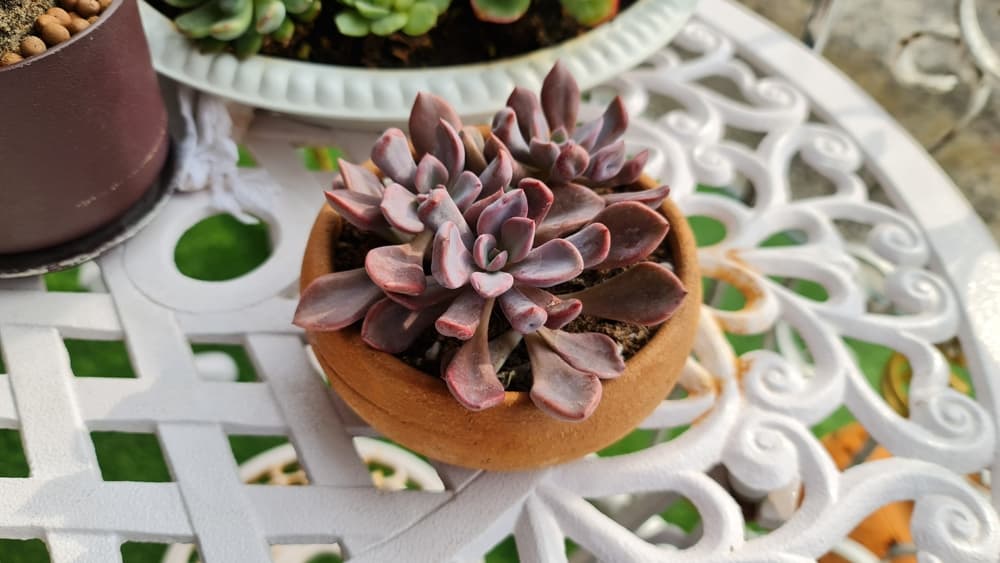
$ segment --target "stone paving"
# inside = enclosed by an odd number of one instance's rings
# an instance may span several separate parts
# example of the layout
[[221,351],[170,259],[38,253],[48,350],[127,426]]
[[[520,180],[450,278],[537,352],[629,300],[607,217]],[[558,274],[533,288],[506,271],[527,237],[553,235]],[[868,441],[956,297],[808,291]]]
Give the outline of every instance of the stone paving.
[[[859,84],[896,118],[925,147],[933,146],[965,110],[969,89],[963,85],[948,93],[941,94],[898,83],[890,72],[887,61],[898,40],[920,29],[926,29],[936,23],[954,22],[954,0],[888,0],[881,2],[866,0],[839,0],[837,16],[830,39],[823,53],[827,58]],[[1000,87],[993,94],[986,110],[969,126],[935,152],[935,158],[962,190],[998,240],[1000,240]],[[739,0],[744,4],[770,19],[794,36],[800,37],[812,4],[811,0]],[[994,44],[1000,46],[1000,14],[996,0],[979,0],[982,27]]]

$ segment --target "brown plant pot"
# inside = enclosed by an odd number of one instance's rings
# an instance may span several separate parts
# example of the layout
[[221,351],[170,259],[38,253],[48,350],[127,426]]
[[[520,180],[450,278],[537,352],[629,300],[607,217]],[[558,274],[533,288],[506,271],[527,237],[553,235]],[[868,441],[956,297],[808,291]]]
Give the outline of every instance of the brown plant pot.
[[0,254],[22,253],[56,246],[94,231],[125,214],[155,182],[168,153],[167,117],[138,13],[136,0],[116,0],[91,26],[65,42],[13,66],[0,68],[0,231]]
[[[552,418],[535,407],[526,392],[507,392],[504,404],[476,413],[462,407],[452,396],[443,381],[411,367],[394,356],[368,347],[362,340],[357,326],[334,332],[308,332],[308,338],[332,388],[369,424],[387,437],[430,458],[465,467],[493,470],[521,470],[546,466],[574,459],[608,446],[626,436],[664,400],[676,382],[693,344],[701,301],[701,282],[694,237],[681,211],[668,199],[660,209],[672,226],[665,241],[675,261],[675,272],[690,292],[674,315],[660,327],[648,344],[628,360],[626,371],[617,379],[603,381],[603,398],[592,416],[581,422],[567,422]],[[333,271],[333,248],[341,230],[341,219],[332,209],[325,205],[312,228],[304,256],[300,285],[303,289],[315,278]],[[652,180],[644,175],[639,182],[644,190],[655,186]]]

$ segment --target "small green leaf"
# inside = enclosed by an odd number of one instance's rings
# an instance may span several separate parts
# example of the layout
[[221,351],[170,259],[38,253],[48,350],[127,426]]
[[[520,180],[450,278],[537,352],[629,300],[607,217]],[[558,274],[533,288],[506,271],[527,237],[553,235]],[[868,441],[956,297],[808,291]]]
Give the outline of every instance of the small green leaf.
[[335,22],[338,29],[344,36],[359,37],[363,37],[369,34],[370,28],[369,21],[357,12],[353,11],[343,11],[336,16]]
[[275,41],[284,46],[288,46],[294,36],[295,28],[295,24],[290,18],[286,17],[282,22],[276,31],[271,34],[271,36]]
[[405,34],[412,36],[418,36],[426,33],[436,25],[438,14],[436,7],[427,1],[417,1],[411,8],[409,14],[409,18],[403,30]]
[[388,7],[380,6],[372,2],[359,0],[355,3],[355,7],[360,15],[370,20],[376,20],[388,16],[391,12]]
[[263,36],[254,29],[250,28],[246,33],[235,40],[234,45],[234,50],[237,57],[241,59],[247,58],[258,53],[263,43]]
[[441,14],[449,7],[451,0],[424,0],[426,1],[434,6],[436,10],[437,14]]
[[407,23],[408,19],[406,13],[392,13],[371,23],[371,32],[376,35],[381,36],[387,36],[403,28]]
[[395,0],[393,3],[393,9],[396,11],[405,11],[409,10],[412,5],[413,5],[415,0]]
[[591,28],[612,18],[617,14],[619,7],[619,0],[560,0],[564,10],[580,24]]
[[526,13],[530,6],[531,0],[470,0],[476,16],[479,20],[495,23],[510,23],[516,21]]

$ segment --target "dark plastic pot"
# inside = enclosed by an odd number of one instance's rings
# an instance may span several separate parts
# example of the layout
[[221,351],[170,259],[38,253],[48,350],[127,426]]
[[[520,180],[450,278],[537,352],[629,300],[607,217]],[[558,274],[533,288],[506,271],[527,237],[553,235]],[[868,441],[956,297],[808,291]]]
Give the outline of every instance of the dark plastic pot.
[[56,246],[92,232],[124,215],[154,185],[168,154],[167,118],[135,0],[116,0],[94,24],[66,42],[47,50],[44,54],[0,70],[0,254],[26,252]]

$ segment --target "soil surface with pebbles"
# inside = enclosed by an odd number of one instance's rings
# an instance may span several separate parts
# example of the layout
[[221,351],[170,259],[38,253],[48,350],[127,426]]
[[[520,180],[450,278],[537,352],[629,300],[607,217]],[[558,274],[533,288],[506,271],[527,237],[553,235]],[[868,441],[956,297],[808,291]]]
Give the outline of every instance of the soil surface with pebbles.
[[11,51],[18,51],[21,39],[31,31],[36,18],[55,5],[55,0],[0,0],[0,53]]

